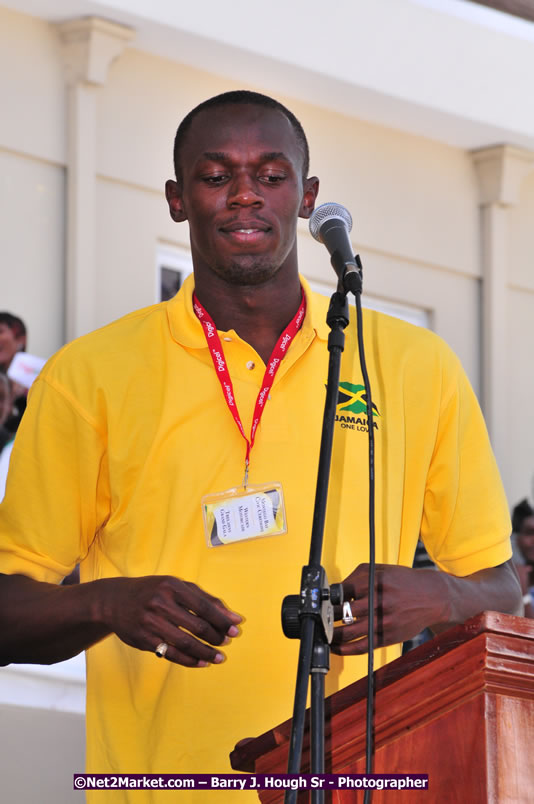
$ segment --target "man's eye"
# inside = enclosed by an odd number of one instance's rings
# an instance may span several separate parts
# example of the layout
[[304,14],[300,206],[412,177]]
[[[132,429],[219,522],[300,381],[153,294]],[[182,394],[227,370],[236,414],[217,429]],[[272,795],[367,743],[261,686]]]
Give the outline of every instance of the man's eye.
[[219,184],[223,182],[227,178],[226,174],[219,174],[217,175],[204,176],[202,180],[206,183],[211,184]]
[[260,177],[263,182],[273,184],[278,183],[282,181],[286,178],[284,174],[266,174]]

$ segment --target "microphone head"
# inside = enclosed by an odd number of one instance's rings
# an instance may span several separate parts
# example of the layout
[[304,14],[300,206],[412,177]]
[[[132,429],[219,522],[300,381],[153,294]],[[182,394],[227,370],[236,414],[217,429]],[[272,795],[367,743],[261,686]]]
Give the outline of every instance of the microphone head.
[[309,229],[311,234],[316,241],[323,242],[320,234],[320,230],[325,221],[334,219],[343,221],[350,233],[352,226],[352,217],[348,210],[341,205],[333,202],[327,202],[316,208],[312,214],[309,221]]

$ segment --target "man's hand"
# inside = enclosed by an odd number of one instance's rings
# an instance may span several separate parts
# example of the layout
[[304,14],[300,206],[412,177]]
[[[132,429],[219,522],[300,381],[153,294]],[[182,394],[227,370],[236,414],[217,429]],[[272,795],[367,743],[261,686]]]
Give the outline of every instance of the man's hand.
[[[433,570],[419,570],[393,565],[377,564],[375,572],[375,632],[374,647],[399,643],[412,638],[432,622],[438,622],[444,607],[443,601],[439,599],[439,584],[435,584],[438,573]],[[354,624],[337,627],[334,631],[332,652],[342,655],[367,653],[369,648],[368,574],[369,564],[361,564],[343,581],[344,599],[350,601],[352,613],[355,619]]]
[[169,646],[164,658],[175,663],[190,667],[204,667],[211,663],[221,663],[225,656],[213,647],[226,644],[239,633],[237,626],[242,618],[225,607],[221,601],[205,592],[196,585],[171,576],[149,576],[138,578],[117,578],[104,581],[101,609],[102,622],[123,641],[134,648],[153,652],[159,643],[164,642]]
[[169,645],[165,659],[190,667],[201,667],[223,661],[224,656],[215,646],[227,644],[229,638],[237,635],[240,616],[230,611],[217,599],[193,584],[170,576],[151,576],[136,578],[110,578],[66,586],[36,581],[23,575],[0,575],[0,666],[12,663],[30,663],[51,664],[74,656],[112,633],[133,648],[153,652],[162,641]]
[[[412,638],[427,626],[438,632],[461,622],[485,610],[493,610],[516,614],[521,613],[521,595],[517,576],[510,561],[501,566],[479,571],[463,578],[430,569],[415,569],[377,563],[375,580],[374,623],[374,647],[396,644]],[[367,653],[369,647],[368,564],[361,564],[343,581],[344,599],[350,601],[355,624],[339,626],[334,631],[332,652],[342,655]]]

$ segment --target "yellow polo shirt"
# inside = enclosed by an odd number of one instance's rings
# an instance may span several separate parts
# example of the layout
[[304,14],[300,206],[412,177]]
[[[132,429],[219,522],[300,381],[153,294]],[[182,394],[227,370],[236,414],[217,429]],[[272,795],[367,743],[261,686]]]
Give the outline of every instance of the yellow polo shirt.
[[[326,314],[328,300],[310,292],[304,281],[308,314],[278,371],[251,453],[250,483],[280,481],[285,492],[288,533],[214,548],[205,545],[200,497],[241,484],[246,446],[226,406],[200,324],[192,311],[192,277],[173,300],[134,313],[65,347],[48,362],[34,388],[13,451],[4,504],[0,508],[0,571],[58,583],[80,561],[82,581],[114,576],[171,574],[196,583],[243,616],[242,633],[227,648],[224,664],[191,671],[134,649],[111,635],[87,652],[87,772],[154,773],[230,772],[228,756],[238,739],[257,735],[291,716],[299,643],[283,637],[279,621],[282,597],[299,592],[300,570],[308,557],[328,361]],[[434,334],[373,312],[365,312],[365,340],[375,406],[377,562],[411,564],[420,533],[431,556],[443,570],[462,576],[510,558],[508,506],[476,400],[457,359]],[[330,582],[340,581],[368,557],[368,488],[367,427],[355,333],[352,321],[342,362],[323,561]],[[247,433],[265,367],[259,355],[233,331],[220,333],[241,417]],[[326,684],[328,695],[366,674],[366,657],[333,657]],[[172,793],[112,791],[112,802],[165,802]],[[377,666],[398,656],[397,647],[376,651]],[[236,801],[236,792],[213,791],[216,802]],[[253,792],[239,794],[239,800],[258,800]],[[182,803],[197,796],[180,790]]]

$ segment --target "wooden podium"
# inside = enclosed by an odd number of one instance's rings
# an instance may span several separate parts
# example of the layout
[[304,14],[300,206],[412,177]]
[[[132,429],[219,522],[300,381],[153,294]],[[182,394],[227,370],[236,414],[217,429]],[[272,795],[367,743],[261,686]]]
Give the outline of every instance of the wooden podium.
[[[376,672],[374,773],[424,773],[429,775],[429,790],[373,790],[372,803],[421,804],[523,804],[534,801],[534,621],[492,612],[485,612],[427,642]],[[365,773],[365,739],[366,679],[362,679],[326,699],[326,772],[331,773]],[[260,737],[235,749],[231,756],[232,766],[238,770],[260,773],[286,773],[291,721],[286,721]],[[336,790],[326,794],[326,800],[335,804],[364,801],[362,790]],[[283,801],[283,790],[259,791],[260,800],[266,804]],[[309,734],[306,730],[302,768],[302,773],[310,773],[308,758]],[[299,804],[309,801],[310,792],[299,794]]]

